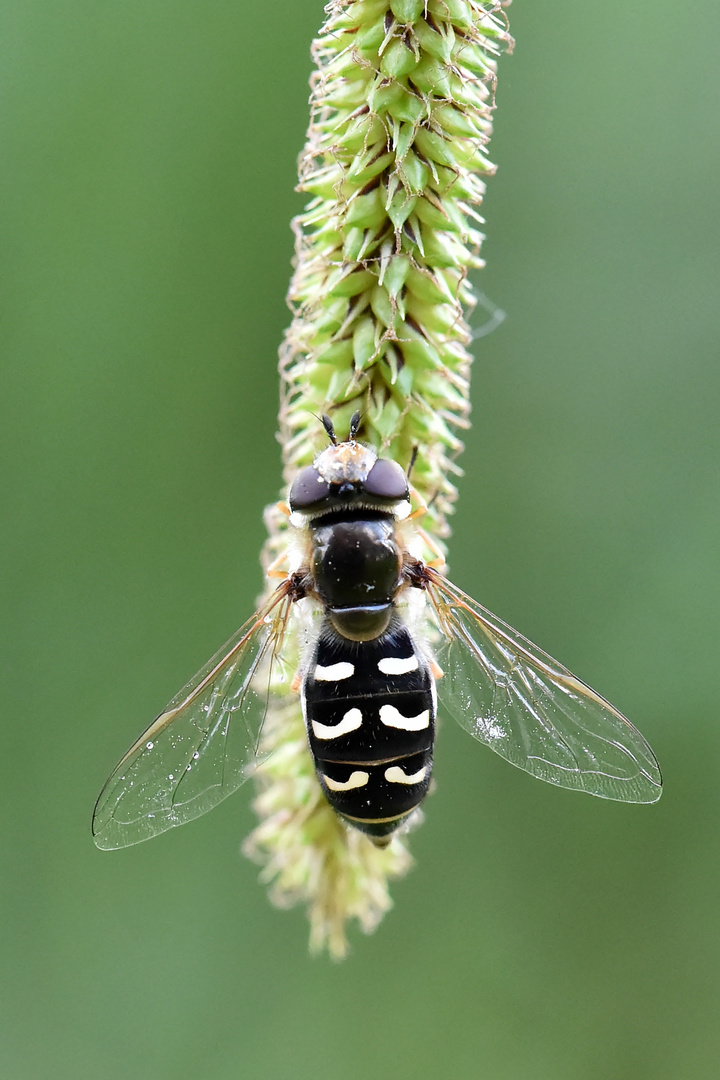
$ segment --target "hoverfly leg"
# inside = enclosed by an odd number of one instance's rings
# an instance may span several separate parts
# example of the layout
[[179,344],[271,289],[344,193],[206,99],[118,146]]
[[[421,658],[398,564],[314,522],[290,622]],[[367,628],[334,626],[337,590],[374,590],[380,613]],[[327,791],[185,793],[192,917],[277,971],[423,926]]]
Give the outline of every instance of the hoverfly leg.
[[411,483],[409,486],[409,492],[414,502],[417,504],[414,510],[409,514],[409,520],[414,520],[425,515],[428,510],[428,506],[425,500],[414,487]]
[[426,561],[427,566],[437,570],[442,568],[446,562],[445,555],[432,538],[424,529],[418,528],[418,533],[427,547],[433,553],[434,558]]
[[265,572],[267,578],[282,579],[286,579],[288,574],[279,568],[288,561],[288,552],[282,552],[270,563]]
[[[427,565],[436,569],[441,569],[445,564],[446,560],[444,554],[441,550],[424,529],[418,527],[418,532],[429,550],[433,553],[434,558],[427,561]],[[408,520],[414,521],[423,516],[428,512],[428,504],[411,484],[410,486],[410,493],[413,499],[417,504],[416,508],[410,513]]]
[[295,693],[299,692],[303,679],[303,674],[302,669],[298,668],[295,673],[291,682],[290,687],[291,692]]

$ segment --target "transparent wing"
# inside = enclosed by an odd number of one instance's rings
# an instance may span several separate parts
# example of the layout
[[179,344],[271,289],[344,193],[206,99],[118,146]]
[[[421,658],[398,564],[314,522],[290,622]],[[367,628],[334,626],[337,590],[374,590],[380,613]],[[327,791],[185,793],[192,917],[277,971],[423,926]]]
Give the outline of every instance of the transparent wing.
[[93,816],[93,835],[98,848],[109,850],[136,844],[202,815],[237,789],[248,776],[247,766],[255,756],[266,707],[268,690],[280,649],[291,602],[284,582],[262,609],[240,629],[171,702],[121,759],[100,793]]
[[634,726],[613,706],[540,649],[429,568],[425,570],[429,598],[444,639],[437,654],[445,675],[437,682],[439,699],[466,730],[514,765],[547,782],[614,800],[649,804],[660,798],[662,781],[659,767],[651,748]]

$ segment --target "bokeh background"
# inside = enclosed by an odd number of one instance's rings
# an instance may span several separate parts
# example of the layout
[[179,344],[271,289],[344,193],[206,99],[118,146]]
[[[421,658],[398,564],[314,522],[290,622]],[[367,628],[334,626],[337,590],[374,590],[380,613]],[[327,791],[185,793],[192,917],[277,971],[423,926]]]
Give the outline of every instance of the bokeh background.
[[655,808],[618,806],[556,790],[515,771],[446,722],[437,748],[437,790],[413,844],[417,868],[394,888],[395,908],[372,938],[352,933],[353,953],[343,965],[308,958],[304,913],[274,911],[238,845],[253,824],[248,787],[197,823],[136,848],[108,855],[94,849],[88,823],[96,793],[121,751],[247,614],[260,587],[261,510],[278,490],[275,354],[285,324],[296,158],[305,134],[309,41],[322,20],[321,0],[193,2],[186,0],[8,0],[0,12],[2,107],[2,632],[2,752],[0,872],[0,1075],[9,1080],[201,1080],[475,1076],[495,1080],[716,1080],[720,1070],[719,326],[720,7],[715,0],[580,4],[573,0],[517,0],[510,11],[517,52],[502,61],[493,155],[501,167],[488,192],[485,293],[508,314],[502,327],[475,344],[474,429],[469,433],[450,563],[456,580],[618,703],[648,736],[665,770],[666,794]]

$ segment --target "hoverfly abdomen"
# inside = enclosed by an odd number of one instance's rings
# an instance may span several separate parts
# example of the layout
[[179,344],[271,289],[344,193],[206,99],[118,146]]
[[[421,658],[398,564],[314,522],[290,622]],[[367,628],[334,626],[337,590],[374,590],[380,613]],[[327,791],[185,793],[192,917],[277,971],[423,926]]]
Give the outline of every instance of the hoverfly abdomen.
[[421,801],[427,792],[431,777],[436,708],[434,682],[425,659],[417,652],[407,627],[395,616],[386,632],[369,641],[355,642],[341,637],[327,617],[305,676],[302,697],[310,747],[323,791],[334,809],[358,828],[377,838],[388,835]]
[[376,842],[391,835],[401,823],[419,804],[427,793],[431,778],[432,752],[428,751],[412,757],[381,764],[357,766],[335,763],[326,763],[327,772],[318,770],[318,777],[326,797],[333,809],[356,828],[365,833]]

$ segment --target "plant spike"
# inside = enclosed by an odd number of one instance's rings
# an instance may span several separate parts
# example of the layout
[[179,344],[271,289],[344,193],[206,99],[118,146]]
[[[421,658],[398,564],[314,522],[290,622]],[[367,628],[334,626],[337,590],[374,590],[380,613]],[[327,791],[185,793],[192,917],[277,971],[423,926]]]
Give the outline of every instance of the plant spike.
[[[296,238],[295,270],[288,295],[293,318],[280,352],[281,403],[279,421],[286,484],[327,444],[327,435],[315,417],[327,415],[342,439],[359,411],[358,438],[407,467],[414,460],[412,484],[429,508],[422,525],[436,546],[442,547],[457,492],[453,482],[462,445],[457,433],[469,425],[470,334],[466,318],[475,301],[467,272],[482,266],[479,206],[485,190],[483,178],[496,170],[484,153],[491,131],[498,54],[512,47],[502,3],[456,0],[334,0],[326,6],[326,21],[312,48],[311,119],[299,166],[299,189],[311,198],[293,225]],[[254,805],[261,822],[245,843],[246,854],[263,863],[271,897],[280,907],[303,901],[308,907],[313,952],[326,947],[336,959],[346,954],[346,920],[356,918],[367,933],[373,930],[391,905],[387,881],[405,873],[411,864],[405,835],[396,834],[387,848],[376,848],[366,836],[344,825],[327,804],[316,781],[297,695],[288,691],[294,672],[289,665],[270,700],[261,749],[273,755],[257,769],[259,791]],[[263,556],[266,567],[288,548],[288,520],[272,506],[266,516],[270,536]],[[291,632],[285,651],[290,665],[299,661],[299,645]]]

